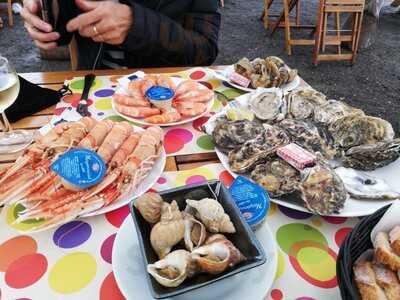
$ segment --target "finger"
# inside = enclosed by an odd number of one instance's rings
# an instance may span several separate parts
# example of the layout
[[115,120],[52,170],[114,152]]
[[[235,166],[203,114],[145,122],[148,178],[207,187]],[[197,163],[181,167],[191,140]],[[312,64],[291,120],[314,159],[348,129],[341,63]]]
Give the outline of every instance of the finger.
[[28,23],[32,26],[44,32],[51,32],[52,30],[52,26],[49,24],[40,19],[39,17],[31,13],[28,9],[24,7],[21,13],[21,15],[27,23]]
[[[88,26],[79,29],[80,36],[81,35],[85,37],[94,37],[100,34],[103,34],[109,31],[112,31],[116,29],[112,22],[102,20],[102,21],[99,22],[95,24],[91,24]],[[96,29],[95,31],[94,27],[95,25]]]
[[89,12],[82,14],[75,18],[69,21],[67,25],[67,30],[70,32],[76,31],[91,24],[97,23],[100,19],[101,20],[104,14],[103,10],[99,9],[96,9]]
[[76,5],[83,11],[85,12],[93,10],[97,8],[102,3],[93,1],[79,0],[75,0]]
[[23,6],[25,9],[26,7],[28,11],[33,14],[38,14],[38,13],[40,10],[40,3],[39,1],[31,0],[26,0],[23,2]]
[[47,50],[53,49],[57,47],[57,43],[53,42],[48,43],[42,42],[36,40],[33,42],[37,45],[36,46],[42,49]]
[[50,42],[58,40],[60,37],[59,33],[55,32],[46,33],[38,31],[38,30],[27,23],[25,23],[25,27],[32,38],[32,39],[37,40],[43,42]]

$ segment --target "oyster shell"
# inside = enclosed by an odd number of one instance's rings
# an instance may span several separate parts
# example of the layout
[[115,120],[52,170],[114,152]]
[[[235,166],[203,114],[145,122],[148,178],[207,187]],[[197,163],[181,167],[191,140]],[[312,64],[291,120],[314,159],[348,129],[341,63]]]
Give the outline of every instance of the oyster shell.
[[245,77],[250,79],[251,76],[254,72],[254,70],[250,60],[245,57],[241,59],[234,65],[234,68],[235,72]]
[[387,200],[398,199],[400,198],[400,193],[393,191],[391,187],[382,179],[376,178],[350,168],[341,167],[334,170],[342,180],[348,193],[355,199]]
[[257,165],[255,169],[251,172],[251,178],[260,185],[267,190],[270,196],[275,198],[287,194],[289,194],[297,190],[298,190],[300,182],[300,175],[299,171],[294,168],[285,161],[276,156],[266,161],[266,163]]
[[368,171],[376,169],[387,165],[398,159],[400,155],[400,137],[391,141],[385,142],[377,142],[376,144],[355,146],[346,151],[343,161],[343,166],[361,170]]
[[186,202],[188,206],[194,209],[196,213],[196,217],[200,219],[205,226],[209,232],[216,233],[220,232],[229,233],[235,233],[236,229],[230,219],[229,215],[226,214],[222,206],[219,202],[214,199],[206,198],[198,201],[187,199]]
[[256,122],[252,122],[247,120],[229,121],[227,119],[223,119],[218,121],[213,131],[212,136],[213,140],[215,144],[222,152],[226,153],[235,148],[254,138],[265,130],[262,124]]
[[184,234],[185,228],[183,218],[176,201],[172,201],[171,204],[164,202],[161,207],[161,218],[159,222],[155,224],[151,231],[150,236],[150,241],[152,246],[154,250],[161,259],[170,252],[173,246],[180,242],[184,238]]
[[150,192],[144,194],[140,197],[135,200],[134,206],[138,209],[140,213],[146,221],[152,224],[156,223],[160,220],[161,214],[161,208],[163,201],[163,200],[160,195],[156,193]]
[[192,254],[192,258],[196,263],[200,272],[203,272],[213,274],[218,274],[235,265],[247,259],[245,257],[228,239],[222,235],[217,235],[217,237],[210,236],[211,238],[207,240],[205,245],[193,250]]
[[233,171],[239,173],[245,173],[252,170],[256,165],[275,153],[278,147],[288,144],[291,141],[285,131],[278,127],[266,124],[264,123],[265,131],[254,139],[248,141],[240,147],[230,151],[228,157],[230,166]]
[[305,119],[312,118],[317,107],[318,107],[326,103],[326,96],[321,93],[316,91],[312,89],[305,88],[303,89],[295,90],[288,94],[287,99],[288,103],[287,107],[288,111],[288,117],[298,119]]
[[318,123],[331,124],[341,118],[348,115],[358,115],[363,116],[364,112],[360,109],[355,108],[345,103],[346,102],[330,99],[325,104],[315,107],[314,114],[314,121]]
[[328,132],[322,125],[318,127],[312,122],[307,120],[289,119],[285,119],[279,123],[279,126],[285,130],[289,135],[292,141],[295,142],[306,149],[312,152],[320,152],[325,158],[330,159],[334,158],[338,154],[337,150],[330,145],[329,141],[331,140],[330,136]]
[[196,246],[200,246],[205,242],[207,235],[206,229],[204,225],[190,214],[185,212],[184,214],[183,212],[184,218],[185,230],[184,239],[187,250],[192,251],[195,245]]
[[339,119],[330,125],[329,130],[336,146],[346,149],[365,144],[374,144],[378,142],[392,140],[394,136],[394,132],[391,124],[387,121],[380,118],[369,116],[349,115]]
[[176,287],[180,285],[187,277],[191,277],[195,268],[194,263],[189,252],[185,250],[177,250],[172,252],[165,256],[165,258],[147,266],[147,271],[157,282],[166,287]]
[[272,91],[262,91],[255,94],[250,100],[250,104],[251,110],[258,119],[269,122],[282,120],[285,116],[286,112],[286,104],[283,98],[282,93],[279,89],[275,89]]
[[348,196],[343,181],[327,163],[320,162],[313,167],[307,168],[301,171],[301,183],[300,185],[301,197],[306,207],[312,212],[321,215],[327,215],[337,213],[343,208],[345,201]]

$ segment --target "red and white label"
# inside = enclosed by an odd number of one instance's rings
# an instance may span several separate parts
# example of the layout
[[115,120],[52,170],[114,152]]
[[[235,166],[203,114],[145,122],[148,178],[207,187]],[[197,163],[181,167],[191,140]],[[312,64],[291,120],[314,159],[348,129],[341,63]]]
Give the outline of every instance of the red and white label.
[[305,167],[313,165],[315,163],[316,157],[315,155],[304,149],[298,145],[294,143],[292,143],[278,149],[276,154],[298,170],[303,170]]
[[229,79],[233,82],[239,85],[244,87],[248,87],[250,83],[250,79],[247,78],[235,72],[232,72],[230,75]]

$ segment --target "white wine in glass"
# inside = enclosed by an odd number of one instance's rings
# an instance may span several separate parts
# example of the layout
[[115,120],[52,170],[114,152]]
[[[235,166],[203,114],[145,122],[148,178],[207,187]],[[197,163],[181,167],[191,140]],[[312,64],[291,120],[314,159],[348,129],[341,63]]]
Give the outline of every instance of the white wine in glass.
[[11,126],[9,123],[5,114],[5,110],[15,102],[18,96],[20,88],[20,84],[18,76],[6,58],[0,56],[0,111],[3,121],[1,124],[2,130],[0,133],[0,154],[17,152],[27,147],[32,141],[33,137],[33,133],[25,130],[12,130]]

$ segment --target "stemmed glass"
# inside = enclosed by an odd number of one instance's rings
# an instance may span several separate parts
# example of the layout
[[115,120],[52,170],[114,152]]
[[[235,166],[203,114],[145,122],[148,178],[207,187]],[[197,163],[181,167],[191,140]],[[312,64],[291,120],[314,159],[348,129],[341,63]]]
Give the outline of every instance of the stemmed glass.
[[34,134],[31,132],[24,130],[13,130],[5,114],[5,110],[15,102],[18,96],[20,88],[20,83],[16,72],[6,58],[0,56],[0,112],[1,116],[0,121],[0,128],[3,132],[0,132],[0,154],[12,153],[20,151],[28,146],[32,141]]

